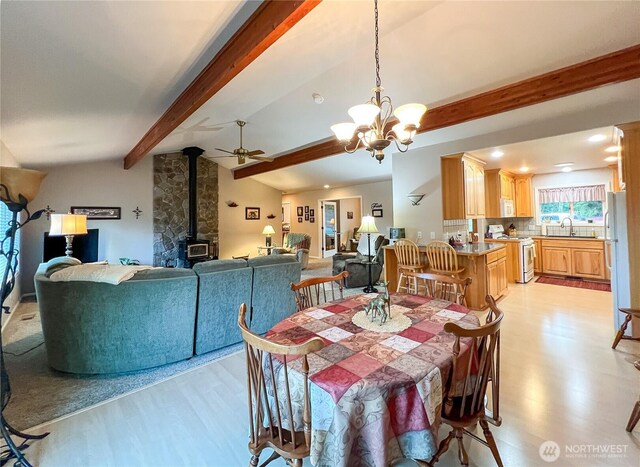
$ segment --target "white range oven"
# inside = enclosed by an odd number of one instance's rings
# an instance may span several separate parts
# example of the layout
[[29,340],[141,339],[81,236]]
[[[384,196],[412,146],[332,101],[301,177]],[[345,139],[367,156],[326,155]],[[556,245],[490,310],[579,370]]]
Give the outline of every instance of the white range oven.
[[489,225],[489,232],[494,239],[511,242],[516,242],[520,245],[518,249],[520,270],[518,276],[517,282],[522,283],[526,283],[533,279],[534,275],[534,260],[537,254],[534,240],[530,237],[511,237],[507,235],[504,235],[504,227],[498,223],[494,225]]

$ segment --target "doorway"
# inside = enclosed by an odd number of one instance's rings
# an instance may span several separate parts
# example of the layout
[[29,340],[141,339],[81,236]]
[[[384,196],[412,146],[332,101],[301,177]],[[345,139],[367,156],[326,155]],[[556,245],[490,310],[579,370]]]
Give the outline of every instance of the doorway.
[[322,236],[323,240],[322,257],[324,258],[333,256],[337,253],[336,218],[337,208],[336,210],[337,203],[333,201],[322,201],[321,204],[322,214],[323,212],[322,221]]

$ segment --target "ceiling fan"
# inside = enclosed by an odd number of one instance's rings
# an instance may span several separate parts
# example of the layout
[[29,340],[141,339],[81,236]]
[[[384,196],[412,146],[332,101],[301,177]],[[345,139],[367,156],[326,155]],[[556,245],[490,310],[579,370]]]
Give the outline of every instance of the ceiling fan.
[[237,120],[236,123],[240,128],[240,146],[232,151],[218,148],[215,148],[215,150],[231,154],[226,156],[208,156],[212,159],[226,157],[237,157],[238,164],[244,164],[247,158],[249,159],[267,162],[273,162],[273,158],[260,156],[265,152],[260,150],[249,151],[243,147],[243,128],[246,124],[246,122],[241,120]]

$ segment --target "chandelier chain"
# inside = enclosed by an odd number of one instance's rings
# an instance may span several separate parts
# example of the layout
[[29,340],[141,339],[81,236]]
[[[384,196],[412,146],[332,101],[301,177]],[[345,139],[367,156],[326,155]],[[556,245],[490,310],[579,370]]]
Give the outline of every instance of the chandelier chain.
[[380,69],[379,50],[379,38],[378,15],[378,0],[374,0],[375,29],[375,52],[376,74],[376,87],[381,87]]

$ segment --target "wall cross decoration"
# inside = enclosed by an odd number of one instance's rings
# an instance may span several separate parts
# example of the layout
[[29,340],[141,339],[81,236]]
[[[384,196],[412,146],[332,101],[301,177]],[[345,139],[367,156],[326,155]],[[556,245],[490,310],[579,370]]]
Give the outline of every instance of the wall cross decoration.
[[140,219],[139,218],[143,211],[139,209],[138,205],[135,210],[131,211],[135,214],[136,218],[136,219]]
[[50,216],[51,214],[57,212],[48,205],[47,206],[44,210],[45,215],[46,213],[47,220],[50,220]]

